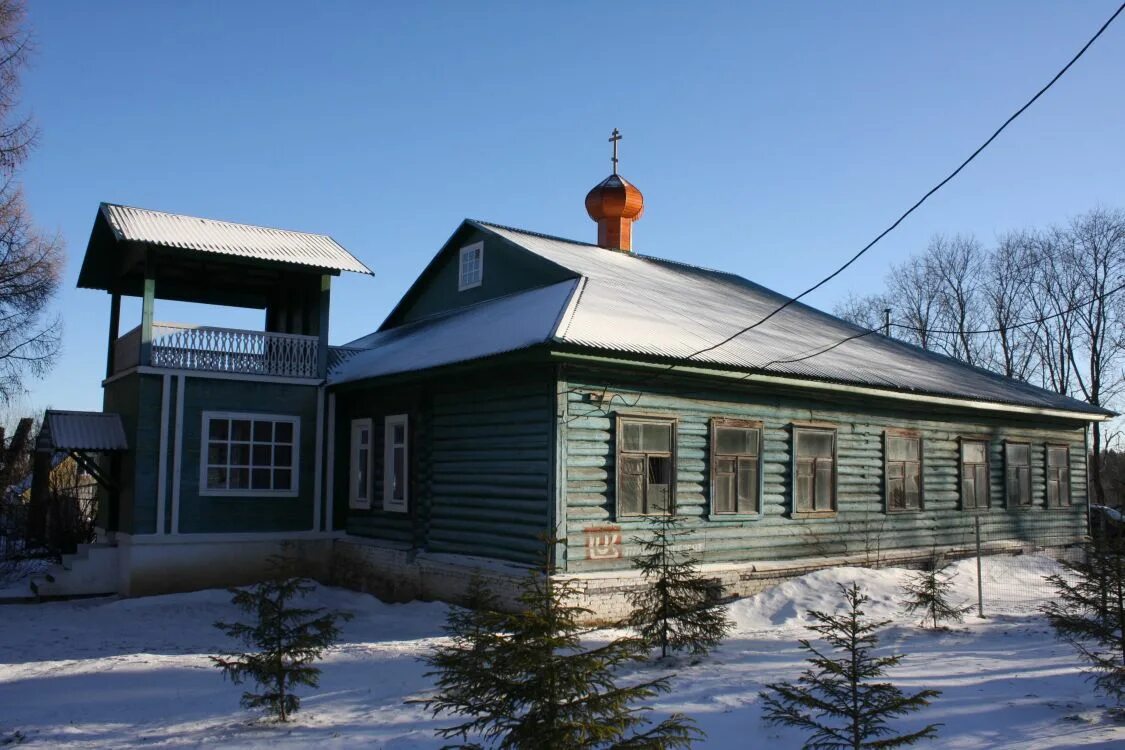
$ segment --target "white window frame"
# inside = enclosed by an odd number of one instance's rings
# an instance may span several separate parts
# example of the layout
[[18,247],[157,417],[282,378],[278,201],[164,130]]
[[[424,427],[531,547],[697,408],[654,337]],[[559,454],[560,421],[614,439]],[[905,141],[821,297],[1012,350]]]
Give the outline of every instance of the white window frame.
[[[210,411],[204,411],[201,416],[201,439],[199,481],[199,496],[260,498],[265,497],[298,497],[300,482],[300,416],[267,413]],[[271,465],[271,470],[288,468],[291,472],[291,490],[281,490],[209,488],[207,482],[208,471],[211,466],[209,460],[210,424],[212,420],[240,420],[280,422],[292,424],[293,436],[290,467]],[[228,433],[227,443],[229,452],[230,438]],[[226,466],[230,467],[229,454]]]
[[[460,248],[459,254],[458,273],[458,291],[463,291],[481,286],[483,278],[484,254],[484,241],[468,245]],[[465,273],[466,267],[466,258],[474,251],[479,252],[479,261],[475,280],[467,281]]]
[[[371,509],[371,503],[373,484],[374,456],[374,443],[373,420],[369,418],[351,419],[349,478],[349,509],[366,510]],[[367,456],[366,490],[364,499],[359,497],[357,472],[360,446],[357,436],[361,429],[367,429],[368,433]]]
[[[384,421],[384,456],[382,477],[383,483],[383,510],[393,512],[407,512],[409,507],[410,485],[410,453],[409,449],[410,439],[409,420],[407,414],[387,415]],[[393,452],[396,445],[393,441],[393,435],[394,427],[403,426],[403,441],[401,445],[403,452],[403,469],[405,474],[403,484],[403,496],[400,500],[393,498],[393,483],[390,474],[394,465]]]

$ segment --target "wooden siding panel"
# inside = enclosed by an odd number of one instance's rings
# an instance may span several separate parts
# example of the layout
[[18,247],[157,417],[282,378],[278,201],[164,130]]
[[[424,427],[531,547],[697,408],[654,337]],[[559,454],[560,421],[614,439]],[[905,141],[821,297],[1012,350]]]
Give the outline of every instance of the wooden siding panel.
[[[305,531],[312,529],[314,513],[317,401],[318,388],[314,386],[187,377],[185,383],[181,448],[182,452],[180,483],[180,533],[268,532]],[[200,467],[203,433],[202,413],[209,411],[295,416],[299,418],[299,444],[295,446],[298,462],[297,495],[293,497],[238,495],[226,496],[200,495]],[[170,477],[173,465],[170,455],[168,469]]]
[[[404,297],[392,315],[394,325],[407,323],[452,309],[473,305],[492,299],[574,278],[575,274],[488,232],[469,227],[455,235]],[[483,273],[480,286],[458,291],[460,248],[478,242],[484,242]]]
[[[960,510],[959,437],[986,434],[990,440],[990,509],[979,514],[984,539],[1065,539],[1085,532],[1085,462],[1083,426],[1076,423],[950,412],[942,409],[887,407],[874,402],[849,402],[845,396],[822,402],[801,394],[779,394],[748,386],[738,391],[703,391],[698,381],[682,388],[692,397],[680,396],[670,379],[641,391],[629,387],[629,376],[616,372],[568,368],[562,388],[569,391],[564,410],[567,465],[563,473],[567,518],[567,569],[574,572],[627,566],[637,547],[631,540],[646,527],[642,518],[615,518],[614,413],[674,416],[678,420],[677,508],[693,532],[691,539],[707,562],[770,561],[822,555],[867,554],[893,549],[972,544],[975,514]],[[713,416],[762,421],[762,516],[751,519],[728,519],[709,515],[708,423]],[[827,422],[837,429],[837,515],[827,518],[791,518],[791,424],[808,421]],[[923,438],[924,511],[884,513],[883,434],[888,427],[918,430]],[[1022,439],[1032,443],[1033,508],[1009,510],[1005,505],[1003,439]],[[1059,442],[1071,445],[1073,508],[1044,508],[1044,442]],[[607,526],[620,529],[624,558],[613,560],[586,560],[586,529],[594,533]],[[611,414],[597,413],[581,392],[602,393],[609,382],[609,393],[622,395],[614,403],[637,403],[631,408],[613,406]]]
[[548,530],[553,499],[550,495],[551,453],[553,421],[553,380],[547,377],[529,382],[504,383],[472,390],[435,395],[433,404],[434,440],[432,451],[433,468],[433,509],[428,544],[430,551],[480,555],[527,563],[536,562],[543,548],[538,538]]
[[[539,538],[548,528],[553,500],[550,490],[554,420],[554,375],[546,369],[528,374],[471,378],[455,383],[447,381],[420,382],[407,386],[363,385],[337,391],[336,500],[346,506],[350,461],[350,420],[372,417],[375,427],[372,510],[347,510],[347,533],[394,542],[438,553],[473,555],[526,563],[536,562],[543,549]],[[382,512],[382,418],[395,413],[411,414],[411,497],[409,514]]]

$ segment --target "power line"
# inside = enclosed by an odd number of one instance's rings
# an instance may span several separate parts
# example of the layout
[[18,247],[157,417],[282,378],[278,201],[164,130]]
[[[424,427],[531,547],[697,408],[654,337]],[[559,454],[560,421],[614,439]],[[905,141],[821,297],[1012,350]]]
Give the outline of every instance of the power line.
[[[866,245],[831,273],[798,295],[791,297],[764,317],[728,336],[717,343],[695,351],[683,358],[689,360],[719,348],[762,325],[787,308],[823,286],[838,276],[853,264],[960,173],[1000,136],[1002,132],[1050,89],[1087,51],[1125,9],[1124,1],[1098,30],[1062,68],[1024,104],[1004,121],[994,132],[948,175],[929,190],[891,224]],[[677,364],[673,363],[654,375],[648,382],[653,382],[676,368]],[[830,347],[827,351],[860,336],[853,336]],[[567,389],[558,395],[573,393],[574,389]]]
[[920,333],[940,335],[970,335],[1003,333],[1035,325],[1060,317],[1105,299],[1120,291],[1125,290],[1125,282],[1108,291],[1084,301],[1073,305],[1067,309],[1048,315],[1014,324],[1001,328],[962,331],[956,330],[943,330],[923,328],[906,324],[892,322],[891,326]]
[[[890,326],[918,332],[924,331],[929,334],[975,335],[980,334],[992,334],[1010,331],[1042,323],[1060,317],[1107,298],[1125,289],[1125,282],[1108,291],[1053,314],[1013,324],[1003,329],[986,329],[967,331],[957,331],[922,329],[914,326],[892,322]],[[765,371],[774,365],[801,362],[820,356],[849,342],[880,333],[881,327],[864,329],[855,334],[807,353],[790,358],[781,358],[773,360],[755,368],[755,372],[747,373],[731,381],[740,382],[749,379],[757,372]],[[614,393],[609,397],[610,404],[616,399],[620,399],[624,408],[634,408],[644,395],[639,393],[631,403],[623,395]],[[605,411],[605,407],[595,407],[590,410],[570,417],[565,423],[569,424],[577,419]],[[705,391],[691,391],[686,395],[704,395]],[[600,400],[604,400],[608,387],[602,390]],[[566,393],[572,392],[576,389],[569,389]]]
[[1110,25],[1125,9],[1123,2],[1112,15],[1072,58],[1045,85],[998,128],[953,171],[928,191],[916,202],[877,236],[836,270],[796,296],[791,298],[764,317],[753,324],[742,329],[719,342],[689,355],[688,359],[718,348],[761,325],[788,307],[826,284],[844,271],[899,225],[933,195],[952,180],[996,139],[1006,128],[1029,108],[1059,80],[1085,53]]

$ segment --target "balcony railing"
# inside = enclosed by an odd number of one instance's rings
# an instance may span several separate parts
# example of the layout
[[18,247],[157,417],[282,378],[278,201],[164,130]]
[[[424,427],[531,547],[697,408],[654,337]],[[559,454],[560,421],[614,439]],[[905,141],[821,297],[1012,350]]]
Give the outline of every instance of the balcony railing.
[[[318,377],[318,337],[268,332],[166,323],[153,323],[150,366],[163,368],[307,378]],[[140,327],[120,337],[115,344],[114,370],[119,372],[140,363]]]

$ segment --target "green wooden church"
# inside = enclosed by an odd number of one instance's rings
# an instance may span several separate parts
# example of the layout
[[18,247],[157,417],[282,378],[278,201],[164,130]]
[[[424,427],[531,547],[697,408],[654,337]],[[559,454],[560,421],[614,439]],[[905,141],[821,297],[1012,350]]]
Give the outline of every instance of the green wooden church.
[[[544,554],[543,536],[559,539],[552,552],[560,575],[577,577],[590,607],[605,617],[615,616],[636,579],[630,564],[649,516],[670,513],[685,519],[691,546],[725,594],[745,594],[810,569],[827,565],[913,563],[939,549],[955,555],[969,549],[979,528],[990,552],[1071,545],[1087,534],[1086,431],[1112,413],[864,330],[800,303],[742,334],[787,299],[735,274],[644,255],[632,249],[632,225],[643,213],[643,195],[617,172],[613,173],[586,195],[586,210],[598,226],[595,245],[468,219],[456,229],[376,332],[341,346],[328,345],[331,278],[342,272],[371,273],[365,265],[327,236],[250,226],[108,204],[98,207],[78,286],[108,293],[110,307],[103,413],[48,411],[38,445],[41,454],[69,453],[89,465],[101,484],[97,537],[34,584],[41,596],[105,593],[136,595],[244,583],[263,574],[266,558],[282,549],[304,560],[312,576],[395,598],[457,599],[475,571],[503,593]],[[232,330],[153,320],[156,298],[264,309],[264,331]],[[121,295],[143,298],[140,325],[120,331]]]

